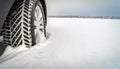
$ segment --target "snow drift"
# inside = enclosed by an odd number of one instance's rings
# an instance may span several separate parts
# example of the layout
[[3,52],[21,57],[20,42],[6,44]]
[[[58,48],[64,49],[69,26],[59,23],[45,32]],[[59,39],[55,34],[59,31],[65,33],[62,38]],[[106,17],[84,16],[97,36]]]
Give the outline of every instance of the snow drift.
[[18,47],[20,48],[14,48],[14,49],[9,46],[8,47],[4,53],[0,58],[0,69],[120,69],[120,58],[119,54],[120,50],[120,20],[102,19],[92,19],[84,18],[86,19],[78,18],[49,18],[48,21],[48,26],[47,31],[51,34],[50,39],[33,47],[29,49],[27,49],[23,46],[25,45]]

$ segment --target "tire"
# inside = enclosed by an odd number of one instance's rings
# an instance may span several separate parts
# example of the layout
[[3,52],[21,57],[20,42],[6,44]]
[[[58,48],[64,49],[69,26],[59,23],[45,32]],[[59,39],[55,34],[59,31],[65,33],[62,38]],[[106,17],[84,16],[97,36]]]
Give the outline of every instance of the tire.
[[[4,24],[3,29],[4,45],[7,46],[17,47],[21,45],[24,45],[29,48],[35,45],[39,42],[41,42],[41,38],[47,39],[46,38],[46,13],[45,13],[46,11],[44,10],[45,8],[40,1],[41,0],[16,0],[9,13]],[[40,22],[39,23],[38,18],[36,22],[37,15],[35,14],[38,14],[37,9],[39,8],[40,13],[41,11],[40,15],[37,16],[40,17],[42,16],[42,21]],[[37,28],[37,33],[40,33],[36,35],[36,30]],[[38,38],[40,39],[38,42]],[[40,28],[41,27],[43,28]]]

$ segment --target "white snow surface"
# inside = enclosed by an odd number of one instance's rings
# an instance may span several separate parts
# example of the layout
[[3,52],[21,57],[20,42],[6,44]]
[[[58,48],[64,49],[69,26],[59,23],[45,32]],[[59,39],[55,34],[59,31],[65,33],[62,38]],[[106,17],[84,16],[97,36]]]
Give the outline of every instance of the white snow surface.
[[48,25],[47,30],[50,34],[50,38],[47,40],[41,43],[40,43],[33,47],[29,49],[25,48],[24,45],[14,49],[9,46],[7,48],[3,55],[0,58],[0,69],[120,69],[120,54],[119,56],[120,50],[120,20],[102,19],[94,19],[84,18],[86,19],[80,18],[48,18]]

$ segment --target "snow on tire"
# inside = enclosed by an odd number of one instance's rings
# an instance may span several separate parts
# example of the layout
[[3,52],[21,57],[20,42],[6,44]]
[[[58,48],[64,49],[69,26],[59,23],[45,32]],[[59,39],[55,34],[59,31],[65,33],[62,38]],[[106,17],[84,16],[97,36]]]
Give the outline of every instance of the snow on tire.
[[38,31],[42,31],[42,35],[43,34],[45,35],[41,37],[47,38],[44,36],[46,35],[45,24],[46,20],[45,22],[46,19],[44,13],[45,15],[43,8],[43,7],[39,0],[16,0],[9,13],[4,24],[3,28],[3,32],[4,44],[5,46],[9,46],[8,45],[13,47],[17,47],[21,45],[24,45],[29,48],[30,47],[36,44],[35,31],[34,33],[35,29],[34,31],[35,27],[34,28],[35,24],[34,26],[35,22],[34,24],[33,19],[34,21],[33,17],[34,17],[33,13],[35,13],[34,9],[36,8],[36,5],[40,5],[39,7],[42,13],[42,17],[43,19],[42,24],[43,22],[43,28]]

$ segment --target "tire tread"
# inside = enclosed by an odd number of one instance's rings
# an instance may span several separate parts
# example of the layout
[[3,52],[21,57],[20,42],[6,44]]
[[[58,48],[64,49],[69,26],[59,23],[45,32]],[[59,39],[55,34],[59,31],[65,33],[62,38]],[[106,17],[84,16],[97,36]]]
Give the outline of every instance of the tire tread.
[[4,24],[3,29],[3,34],[2,32],[4,39],[4,45],[8,46],[8,45],[13,47],[17,47],[23,44],[27,47],[31,47],[32,45],[32,41],[30,33],[31,34],[30,26],[31,28],[30,23],[30,18],[31,18],[30,14],[32,9],[31,7],[32,7],[34,2],[33,1],[35,0],[16,0],[9,13]]

